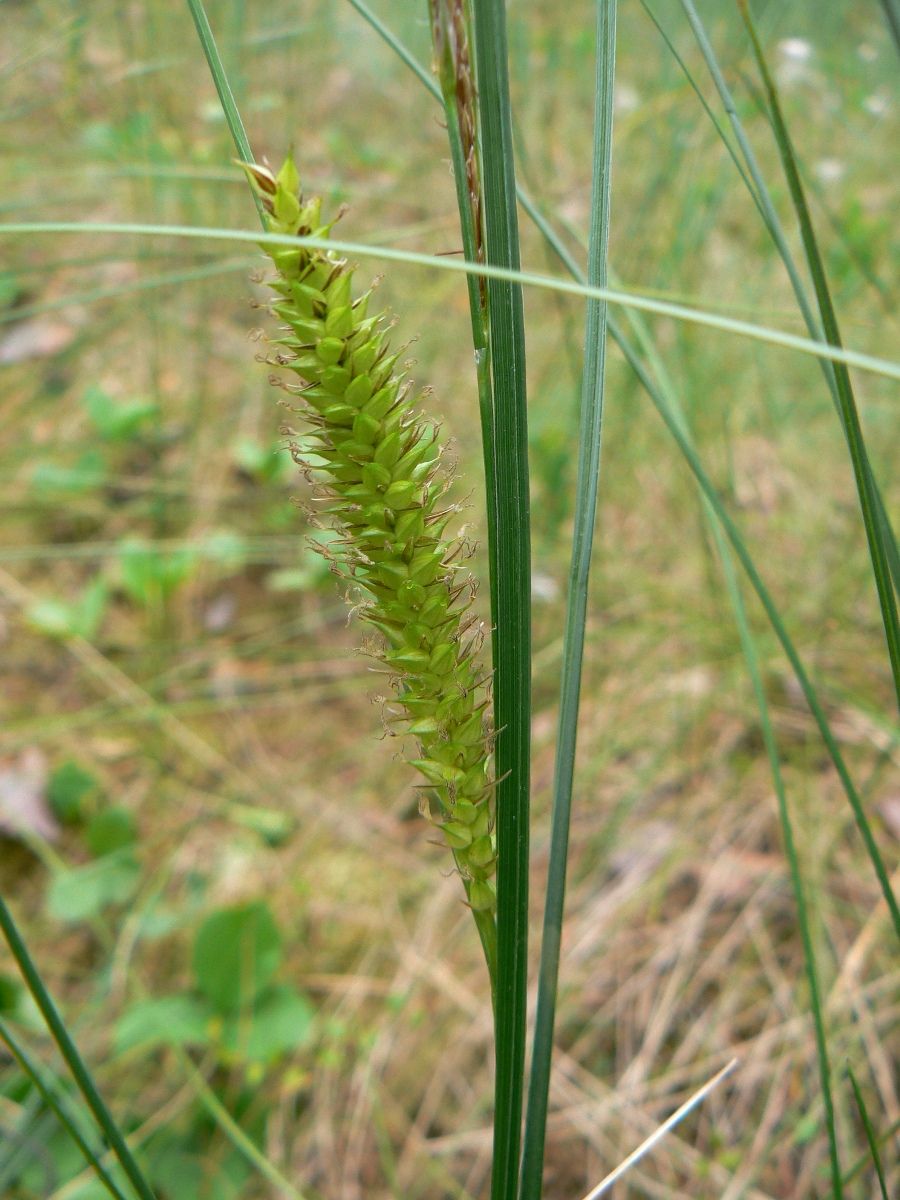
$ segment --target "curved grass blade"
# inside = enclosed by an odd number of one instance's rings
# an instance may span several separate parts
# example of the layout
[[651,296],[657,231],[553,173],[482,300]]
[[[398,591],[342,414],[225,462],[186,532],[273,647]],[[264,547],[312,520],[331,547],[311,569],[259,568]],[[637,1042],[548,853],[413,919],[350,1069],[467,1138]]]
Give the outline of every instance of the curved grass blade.
[[5,1043],[24,1073],[29,1077],[38,1093],[72,1139],[101,1182],[116,1200],[125,1200],[125,1197],[83,1137],[73,1117],[68,1113],[64,1104],[44,1083],[39,1069],[12,1033],[5,1021],[0,1018],[0,1037]]
[[[603,413],[608,306],[603,301],[591,300],[586,305],[585,335],[574,525],[563,655],[559,718],[554,775],[552,827],[542,937],[532,1061],[526,1114],[520,1200],[539,1200],[541,1193],[566,879],[567,861],[590,569],[598,494]],[[591,285],[606,286],[610,215],[612,136],[616,35],[616,0],[596,0],[596,67],[591,216],[587,279]]]
[[[794,671],[846,794],[884,896],[896,935],[900,940],[900,911],[882,858],[857,791],[815,690],[776,606],[755,566],[753,559],[739,530],[725,508],[664,394],[657,386],[635,348],[612,314],[608,321],[610,335],[620,348],[676,442],[704,495],[710,502],[751,584]],[[575,278],[584,278],[581,269],[529,196],[522,195],[523,205],[553,250]]]
[[857,1106],[864,1129],[873,1165],[876,1172],[882,1197],[882,1200],[889,1200],[885,1175],[881,1159],[877,1137],[870,1119],[865,1101],[852,1068],[848,1064],[846,1071],[852,1087]]
[[[900,625],[898,621],[897,604],[890,576],[871,472],[865,452],[863,433],[848,371],[844,365],[836,364],[834,369],[842,418],[857,487],[883,621],[898,707],[900,707]],[[748,31],[765,91],[770,119],[798,221],[827,340],[832,346],[842,345],[838,322],[799,171],[793,146],[781,109],[777,87],[769,69],[759,37],[746,0],[736,0]]]
[[[822,322],[815,314],[806,292],[806,287],[790,249],[787,238],[751,144],[740,120],[735,102],[719,65],[710,39],[692,0],[681,0],[681,4],[728,118],[746,167],[746,173],[726,138],[689,70],[675,49],[665,30],[650,8],[646,0],[641,0],[643,8],[660,33],[712,121],[747,187],[783,263],[810,337],[816,340],[825,340]],[[865,466],[875,498],[877,519],[885,547],[895,590],[900,591],[900,549],[866,455]],[[846,436],[846,430],[834,364],[822,357],[819,364]]]
[[49,1031],[75,1082],[127,1177],[141,1200],[155,1200],[154,1195],[130,1150],[118,1126],[110,1114],[59,1013],[28,951],[5,901],[0,896],[0,927],[25,982],[43,1017]]
[[682,304],[656,299],[642,293],[609,287],[598,288],[563,278],[530,271],[486,264],[475,264],[449,258],[334,238],[292,237],[216,227],[174,225],[134,222],[83,222],[51,221],[0,223],[0,236],[70,233],[82,235],[132,235],[170,237],[264,245],[308,246],[389,262],[400,262],[464,274],[474,274],[488,279],[590,299],[600,299],[613,305],[656,314],[817,358],[824,359],[895,380],[900,380],[900,362],[794,335],[782,330],[728,317]]
[[[487,284],[491,370],[494,400],[497,507],[487,518],[496,524],[496,558],[497,644],[494,702],[496,742],[497,814],[498,967],[494,1147],[491,1194],[494,1200],[514,1200],[518,1178],[525,1048],[528,914],[529,797],[531,699],[530,526],[527,445],[524,320],[521,286],[516,282],[490,277]],[[515,273],[520,265],[504,0],[475,0],[472,14],[484,197],[485,254],[487,263]]]

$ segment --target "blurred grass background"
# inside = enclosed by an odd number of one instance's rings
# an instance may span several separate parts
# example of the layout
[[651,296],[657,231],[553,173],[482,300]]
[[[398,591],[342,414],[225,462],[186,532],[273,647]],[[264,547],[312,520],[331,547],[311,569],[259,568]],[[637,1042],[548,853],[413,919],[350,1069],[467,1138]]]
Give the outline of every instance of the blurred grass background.
[[[115,1030],[141,1000],[190,991],[192,942],[203,918],[230,905],[266,900],[285,937],[282,969],[316,1012],[302,1046],[259,1062],[210,1044],[193,1057],[216,1094],[304,1196],[342,1198],[483,1196],[489,1171],[490,1011],[476,938],[381,722],[372,677],[335,581],[307,547],[306,486],[284,450],[284,423],[252,340],[261,256],[219,243],[69,235],[5,239],[0,277],[0,486],[4,515],[0,551],[0,822],[0,881],[118,1116],[139,1134],[165,1197],[189,1163],[199,1197],[283,1195],[245,1166],[175,1049],[123,1048]],[[735,1052],[742,1068],[615,1196],[808,1197],[825,1188],[827,1162],[796,925],[767,763],[737,634],[693,482],[617,351],[611,350],[596,566],[588,638],[548,1161],[548,1198],[579,1196]],[[898,745],[874,591],[843,436],[814,361],[669,321],[651,327],[713,478],[731,505],[818,684],[891,866],[900,836]],[[170,0],[133,4],[4,3],[2,219],[166,222],[252,229],[254,217],[186,9]],[[458,249],[454,194],[437,106],[347,4],[221,1],[208,7],[255,152],[275,162],[293,144],[308,190],[350,206],[339,231],[352,239],[437,253]],[[611,263],[629,287],[802,332],[784,274],[714,129],[639,5],[620,11]],[[897,306],[896,55],[878,5],[757,5],[800,150],[848,345],[885,356],[896,346]],[[808,713],[766,623],[752,610],[814,914],[835,1063],[850,1059],[880,1130],[900,1119],[900,977],[874,879]],[[535,552],[535,916],[544,866],[574,469],[582,310],[574,300],[527,292]],[[550,5],[510,8],[513,92],[523,182],[577,245],[588,226],[593,59],[592,8],[579,0],[562,15]],[[478,427],[465,291],[460,278],[392,265],[379,286],[452,443],[472,537],[481,536]],[[78,1169],[11,1064],[0,1058],[0,1196],[92,1196],[67,1184]],[[754,100],[750,54],[735,10],[718,4],[705,14],[788,228],[793,227],[772,141]],[[875,471],[893,513],[898,512],[896,386],[862,374],[855,379]],[[430,59],[425,4],[378,8],[423,63]],[[711,99],[678,3],[652,7]],[[97,886],[77,871],[127,847],[136,869]],[[840,1127],[850,1165],[866,1146],[847,1088]],[[0,1004],[28,1028],[28,1009],[0,957]],[[97,838],[97,817],[114,809],[131,831],[128,843]],[[524,226],[524,264],[556,269],[535,231]],[[847,1195],[876,1196],[873,1178],[860,1171]]]

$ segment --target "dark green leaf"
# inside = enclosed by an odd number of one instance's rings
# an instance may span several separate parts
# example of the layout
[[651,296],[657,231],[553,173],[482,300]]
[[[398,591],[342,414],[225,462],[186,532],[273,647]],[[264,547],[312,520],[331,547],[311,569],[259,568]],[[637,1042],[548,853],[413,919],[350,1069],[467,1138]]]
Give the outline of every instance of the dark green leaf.
[[199,988],[222,1013],[231,1013],[242,1007],[249,1007],[270,981],[279,965],[281,956],[281,938],[271,912],[265,904],[257,902],[220,910],[208,917],[198,932],[194,949],[194,967]]

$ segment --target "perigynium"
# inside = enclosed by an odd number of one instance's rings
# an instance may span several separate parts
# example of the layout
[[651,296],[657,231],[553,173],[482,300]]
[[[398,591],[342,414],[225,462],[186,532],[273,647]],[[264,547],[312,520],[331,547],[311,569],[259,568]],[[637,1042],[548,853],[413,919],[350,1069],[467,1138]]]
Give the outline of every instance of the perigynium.
[[[464,540],[445,531],[456,510],[447,501],[447,474],[441,471],[439,427],[416,410],[410,382],[389,345],[384,314],[370,315],[372,292],[353,298],[353,267],[336,253],[313,248],[265,245],[277,273],[268,283],[277,296],[270,309],[283,325],[268,361],[300,377],[290,388],[310,427],[303,446],[293,445],[294,457],[315,484],[318,510],[339,534],[329,545],[329,557],[360,598],[356,614],[378,632],[376,655],[391,674],[394,693],[386,708],[391,729],[416,741],[419,751],[409,759],[426,781],[421,808],[450,846],[491,965],[496,897],[492,879],[495,869],[487,682],[478,655],[482,635],[470,610],[474,587],[464,563],[468,556]],[[258,165],[243,164],[267,215],[269,232],[326,238],[334,222],[322,223],[319,198],[303,199],[294,162],[288,158],[277,175]]]

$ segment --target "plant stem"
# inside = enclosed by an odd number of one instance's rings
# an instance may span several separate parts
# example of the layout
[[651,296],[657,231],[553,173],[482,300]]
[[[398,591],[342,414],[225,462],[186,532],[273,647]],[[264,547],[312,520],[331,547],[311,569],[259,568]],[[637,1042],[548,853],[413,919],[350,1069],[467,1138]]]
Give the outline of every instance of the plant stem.
[[[568,601],[564,638],[559,721],[555,764],[552,825],[539,974],[537,1008],[525,1128],[520,1200],[539,1200],[541,1190],[566,879],[567,860],[590,569],[599,482],[608,306],[604,301],[590,300],[586,304],[585,353],[581,395],[579,454]],[[598,287],[606,286],[610,214],[613,101],[616,33],[616,0],[596,0],[596,69],[591,223],[587,282]]]
[[0,930],[4,935],[21,973],[75,1082],[113,1150],[122,1168],[141,1200],[154,1200],[154,1196],[123,1136],[102,1099],[39,973],[29,954],[10,911],[0,896]]
[[[530,524],[527,450],[524,321],[521,285],[493,278],[488,283],[490,353],[495,413],[497,509],[487,515],[497,529],[497,650],[494,695],[496,742],[497,812],[498,968],[494,1148],[492,1179],[492,1200],[513,1200],[517,1193],[525,1049],[528,913],[529,793],[531,696],[530,683]],[[503,0],[474,0],[473,26],[484,195],[486,263],[516,272],[520,263],[509,86],[505,7]]]

